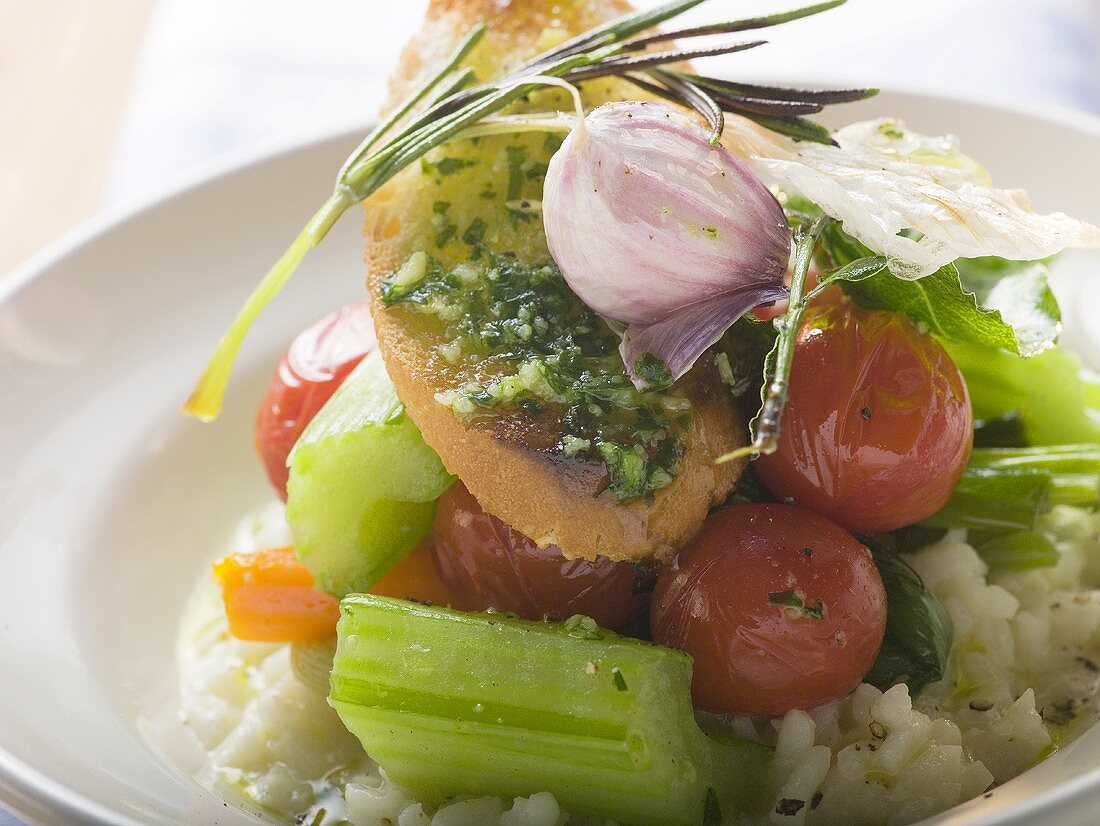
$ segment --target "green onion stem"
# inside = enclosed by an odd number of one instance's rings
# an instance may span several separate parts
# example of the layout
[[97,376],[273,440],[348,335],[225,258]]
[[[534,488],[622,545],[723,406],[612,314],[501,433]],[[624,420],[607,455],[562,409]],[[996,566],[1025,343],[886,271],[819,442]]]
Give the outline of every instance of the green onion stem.
[[[220,414],[224,395],[235,359],[247,332],[256,318],[288,281],[308,251],[314,244],[310,231],[312,219],[253,291],[219,343],[203,374],[182,409],[185,413],[205,422],[213,421]],[[331,210],[333,199],[329,199],[318,212],[314,221]]]

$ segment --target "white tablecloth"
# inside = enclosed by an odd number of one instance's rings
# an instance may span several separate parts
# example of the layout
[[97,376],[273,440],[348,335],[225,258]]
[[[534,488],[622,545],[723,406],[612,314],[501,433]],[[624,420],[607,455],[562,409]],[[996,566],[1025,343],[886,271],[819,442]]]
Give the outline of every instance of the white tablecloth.
[[[139,59],[132,101],[124,122],[104,205],[135,201],[212,165],[361,123],[373,116],[382,98],[385,78],[404,41],[417,26],[427,0],[328,0],[319,4],[291,0],[160,0]],[[1100,112],[1100,0],[852,0],[843,8],[766,33],[770,46],[712,61],[710,71],[743,78],[782,76],[883,87],[928,88],[992,99],[1036,100]],[[795,6],[791,3],[718,0],[695,9],[683,19],[697,22]],[[0,826],[18,826],[18,822],[0,810]]]

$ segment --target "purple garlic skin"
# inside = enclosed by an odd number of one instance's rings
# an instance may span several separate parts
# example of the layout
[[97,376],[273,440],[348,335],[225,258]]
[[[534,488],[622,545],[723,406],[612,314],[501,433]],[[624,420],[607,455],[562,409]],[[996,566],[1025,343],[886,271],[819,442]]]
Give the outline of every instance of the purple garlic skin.
[[571,289],[594,311],[626,327],[620,349],[629,375],[639,388],[646,387],[634,365],[647,352],[662,360],[676,380],[736,321],[754,307],[771,303],[788,295],[783,280],[790,252],[790,230],[782,208],[768,188],[726,149],[709,144],[707,132],[683,110],[655,102],[613,102],[594,109],[570,134],[550,162],[544,185],[543,218],[549,249]]

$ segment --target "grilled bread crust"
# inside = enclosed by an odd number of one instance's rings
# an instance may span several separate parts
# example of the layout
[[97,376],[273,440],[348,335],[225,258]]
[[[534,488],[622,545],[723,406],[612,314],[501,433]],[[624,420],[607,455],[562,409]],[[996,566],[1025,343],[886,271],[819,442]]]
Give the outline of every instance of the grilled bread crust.
[[[675,480],[651,496],[620,503],[607,491],[603,463],[582,457],[566,458],[552,448],[562,435],[554,423],[531,422],[505,412],[464,421],[435,397],[470,378],[440,357],[420,317],[397,306],[387,308],[380,299],[381,277],[401,266],[414,251],[431,247],[433,204],[445,199],[461,226],[472,216],[484,215],[493,245],[528,259],[547,255],[540,221],[511,227],[501,218],[504,207],[470,195],[500,172],[493,147],[494,138],[478,142],[479,163],[445,181],[431,177],[415,166],[403,171],[366,201],[364,231],[367,280],[379,344],[388,372],[407,411],[450,472],[458,476],[486,510],[543,546],[554,544],[569,558],[668,561],[698,531],[709,509],[725,500],[743,470],[744,463],[713,464],[716,457],[745,443],[745,428],[711,361],[703,359],[681,383],[682,391],[692,401],[693,415],[683,440],[685,449]],[[443,61],[474,24],[485,22],[489,30],[469,60],[480,78],[489,79],[559,41],[630,10],[626,3],[614,0],[432,0],[422,30],[405,48],[390,84],[390,110]],[[585,93],[592,99],[637,98],[637,91],[613,81],[590,83]]]

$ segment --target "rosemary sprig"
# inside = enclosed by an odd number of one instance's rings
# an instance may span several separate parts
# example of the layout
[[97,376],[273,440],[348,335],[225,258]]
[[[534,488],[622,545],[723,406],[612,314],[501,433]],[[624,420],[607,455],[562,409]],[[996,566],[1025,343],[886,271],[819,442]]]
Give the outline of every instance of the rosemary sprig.
[[751,424],[752,440],[750,444],[720,456],[715,462],[720,463],[757,454],[774,453],[780,433],[781,418],[787,399],[796,340],[809,299],[806,294],[806,279],[820,235],[834,220],[826,216],[819,216],[809,225],[802,223],[795,229],[791,287],[787,311],[773,321],[778,333],[776,343],[765,359],[765,383],[762,389],[762,404],[759,412]]
[[[768,128],[802,140],[832,142],[829,131],[801,116],[831,103],[860,99],[874,90],[816,91],[733,84],[671,67],[691,58],[730,53],[761,45],[759,41],[730,43],[701,49],[648,50],[652,44],[707,35],[721,35],[774,26],[840,6],[845,0],[832,0],[785,13],[657,34],[641,34],[707,0],[674,0],[656,8],[623,16],[593,29],[539,55],[496,81],[474,85],[473,69],[461,66],[485,34],[485,26],[472,28],[443,65],[372,131],[341,167],[332,194],[245,302],[214,354],[183,410],[205,422],[217,417],[235,357],[251,324],[291,277],[309,249],[319,244],[346,209],[370,196],[390,178],[440,144],[474,134],[501,133],[510,123],[498,114],[542,86],[569,84],[617,74],[650,92],[700,112],[710,127],[712,141],[717,142],[723,127],[724,111],[742,115]],[[537,128],[541,124],[554,131],[562,129],[562,119],[544,115],[517,122],[516,130]]]

